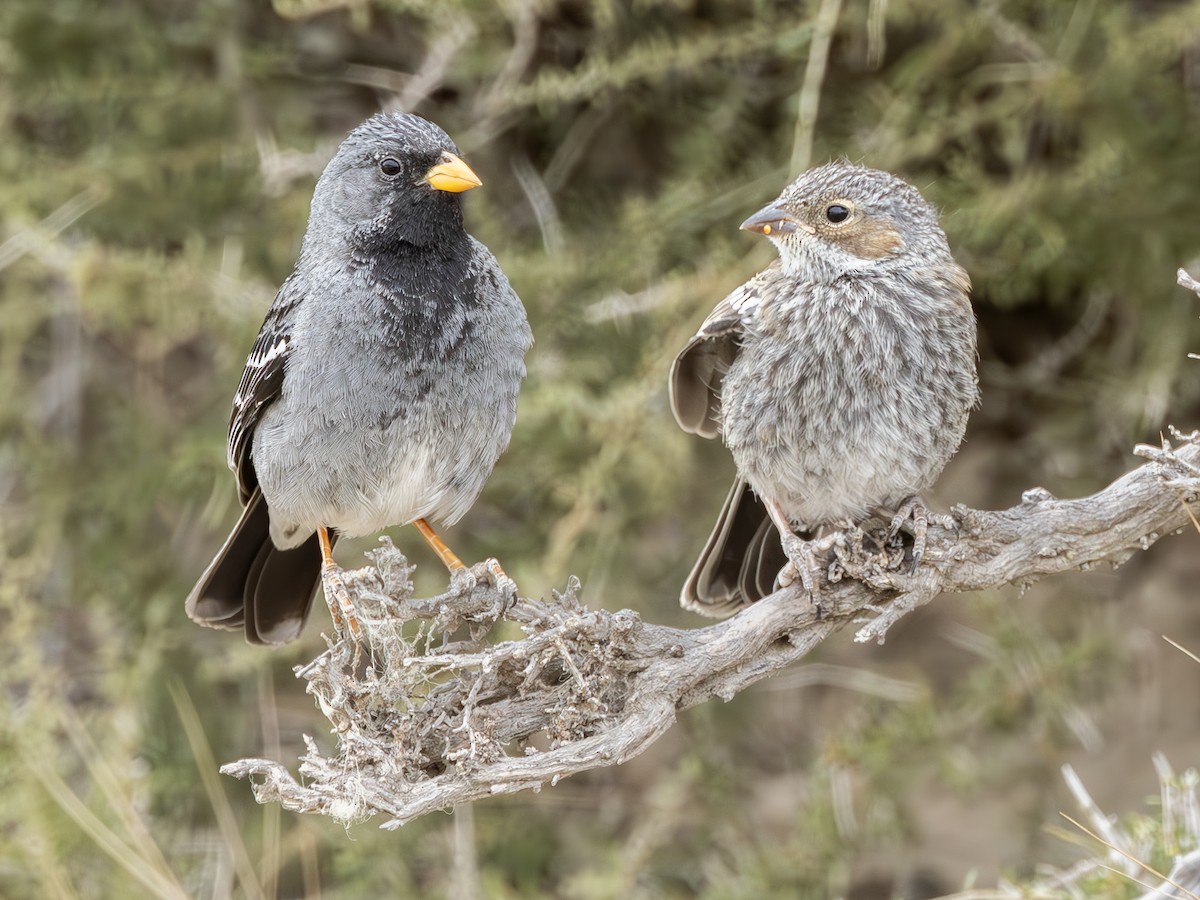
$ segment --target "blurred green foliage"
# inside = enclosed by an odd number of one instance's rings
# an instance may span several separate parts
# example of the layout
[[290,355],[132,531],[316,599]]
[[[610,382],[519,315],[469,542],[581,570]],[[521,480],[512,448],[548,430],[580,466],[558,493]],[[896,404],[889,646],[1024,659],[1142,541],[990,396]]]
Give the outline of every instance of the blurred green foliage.
[[[803,135],[795,127],[818,4],[684,0],[276,0],[273,7],[247,0],[9,0],[0,7],[0,612],[8,626],[0,657],[0,892],[7,896],[447,896],[456,892],[450,821],[422,820],[393,835],[256,808],[245,785],[214,780],[207,761],[261,754],[290,761],[318,720],[288,669],[320,648],[321,613],[300,645],[271,654],[189,624],[181,600],[234,517],[235,493],[223,461],[228,402],[262,315],[295,258],[314,179],[344,133],[382,105],[412,107],[452,133],[486,184],[467,199],[470,228],[494,250],[529,309],[537,340],[512,447],[453,542],[465,557],[500,556],[526,592],[542,593],[578,573],[592,602],[692,625],[673,602],[732,474],[725,452],[679,434],[664,403],[668,362],[713,303],[772,257],[735,224],[782,188]],[[1191,428],[1200,403],[1194,299],[1173,287],[1175,267],[1200,260],[1200,2],[872,0],[842,7],[821,83],[813,162],[842,155],[905,175],[941,207],[953,248],[975,279],[985,393],[947,502],[1009,504],[1034,481],[1068,494],[1093,489],[1125,466],[1127,449],[1171,420]],[[1122,589],[1109,580],[1032,599],[986,597],[956,609],[950,642],[924,617],[882,649],[829,647],[828,656],[917,684],[915,700],[873,699],[838,685],[751,693],[724,707],[694,710],[644,759],[530,796],[478,805],[474,852],[484,897],[869,897],[867,883],[956,887],[977,864],[1027,872],[1037,862],[1072,858],[1038,831],[1064,803],[1055,771],[1135,655],[1101,601]],[[1028,792],[997,857],[938,859],[924,811],[929,792],[963,801]],[[398,533],[432,592],[443,576],[412,533]]]

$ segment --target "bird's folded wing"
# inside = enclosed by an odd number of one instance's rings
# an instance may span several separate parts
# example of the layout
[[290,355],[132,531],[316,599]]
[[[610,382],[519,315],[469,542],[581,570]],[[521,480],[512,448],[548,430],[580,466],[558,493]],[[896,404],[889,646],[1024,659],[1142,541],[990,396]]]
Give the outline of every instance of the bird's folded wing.
[[685,431],[709,438],[717,436],[720,431],[720,400],[722,380],[738,353],[742,337],[764,298],[764,292],[779,264],[776,260],[764,271],[736,289],[719,302],[702,324],[696,334],[676,357],[672,365],[669,383],[671,407],[678,423]]
[[296,306],[303,300],[303,292],[294,274],[281,287],[267,314],[248,359],[233,402],[227,448],[227,462],[237,475],[241,499],[244,504],[256,489],[257,481],[250,459],[254,431],[266,408],[281,395],[286,360],[292,351],[292,326]]

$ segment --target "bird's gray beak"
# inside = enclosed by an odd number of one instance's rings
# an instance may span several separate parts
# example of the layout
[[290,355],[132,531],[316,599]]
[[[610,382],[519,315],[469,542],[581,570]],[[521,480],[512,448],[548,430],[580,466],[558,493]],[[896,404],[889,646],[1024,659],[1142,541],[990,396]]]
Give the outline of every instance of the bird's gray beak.
[[776,206],[768,206],[751,216],[740,225],[740,230],[758,233],[766,236],[790,234],[799,231],[805,231],[811,233],[811,229],[798,222],[786,211]]

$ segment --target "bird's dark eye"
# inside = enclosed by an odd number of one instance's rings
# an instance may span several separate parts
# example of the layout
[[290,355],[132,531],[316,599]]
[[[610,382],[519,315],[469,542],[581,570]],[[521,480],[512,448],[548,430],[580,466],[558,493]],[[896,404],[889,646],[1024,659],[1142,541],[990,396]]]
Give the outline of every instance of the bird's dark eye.
[[826,218],[833,223],[840,223],[846,220],[850,216],[850,211],[846,206],[839,204],[832,204],[825,210]]
[[389,177],[397,175],[401,170],[401,164],[395,158],[387,157],[379,162],[379,166],[382,173]]

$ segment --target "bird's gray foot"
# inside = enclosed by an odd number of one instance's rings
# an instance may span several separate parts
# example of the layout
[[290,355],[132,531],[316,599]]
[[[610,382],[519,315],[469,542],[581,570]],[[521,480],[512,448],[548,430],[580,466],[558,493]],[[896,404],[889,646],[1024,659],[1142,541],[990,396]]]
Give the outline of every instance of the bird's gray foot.
[[806,591],[814,598],[818,595],[820,584],[819,579],[821,572],[816,559],[816,555],[825,553],[842,539],[841,533],[837,532],[812,540],[805,540],[789,530],[781,537],[782,548],[790,561],[779,574],[778,582],[781,587],[793,586],[798,578]]
[[479,582],[474,569],[461,565],[450,569],[450,580],[449,591],[457,596],[464,596],[470,594]]
[[483,580],[491,584],[500,595],[502,603],[501,615],[514,605],[518,596],[518,588],[515,580],[508,576],[497,559],[491,557],[473,568],[483,570],[477,573],[477,577],[482,576]]
[[829,549],[835,543],[831,535],[814,541],[806,541],[795,534],[790,517],[775,500],[763,496],[763,501],[770,518],[780,535],[782,548],[789,561],[777,577],[777,582],[781,588],[793,585],[798,578],[808,594],[815,599],[819,589],[819,582],[813,575],[818,572],[815,554]]
[[458,597],[467,597],[480,585],[489,585],[495,589],[499,602],[491,606],[484,617],[490,620],[501,619],[517,601],[518,589],[514,580],[506,574],[497,560],[492,558],[471,566],[451,569],[449,592]]
[[915,573],[924,555],[926,547],[928,527],[931,522],[947,529],[956,529],[954,517],[938,514],[930,511],[921,497],[916,494],[904,501],[892,517],[887,536],[889,541],[895,537],[911,518],[914,541],[910,574]]

